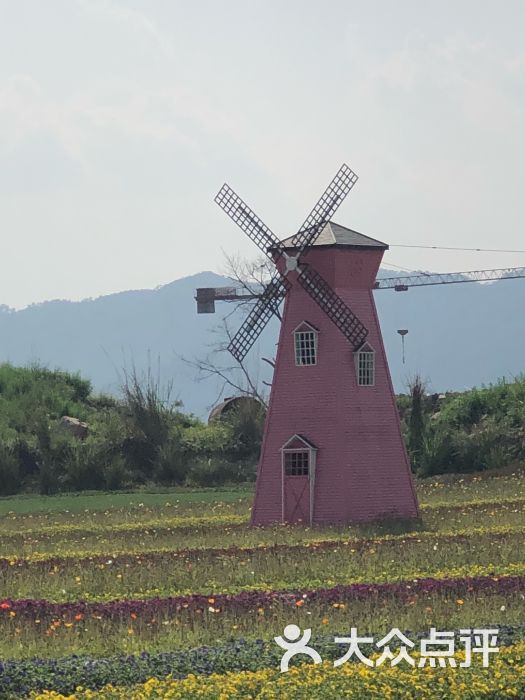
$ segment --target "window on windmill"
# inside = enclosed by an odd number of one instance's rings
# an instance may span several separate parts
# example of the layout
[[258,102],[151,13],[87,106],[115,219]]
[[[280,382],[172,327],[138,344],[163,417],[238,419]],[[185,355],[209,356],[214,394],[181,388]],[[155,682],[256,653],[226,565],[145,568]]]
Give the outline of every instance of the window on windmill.
[[294,333],[295,341],[295,357],[296,365],[315,365],[317,358],[317,334],[315,331],[308,330],[304,331],[297,331]]
[[371,386],[375,384],[375,352],[366,350],[358,352],[357,372],[358,374],[358,385],[363,386]]
[[309,450],[299,450],[295,451],[284,451],[284,460],[285,476],[308,476],[309,472]]

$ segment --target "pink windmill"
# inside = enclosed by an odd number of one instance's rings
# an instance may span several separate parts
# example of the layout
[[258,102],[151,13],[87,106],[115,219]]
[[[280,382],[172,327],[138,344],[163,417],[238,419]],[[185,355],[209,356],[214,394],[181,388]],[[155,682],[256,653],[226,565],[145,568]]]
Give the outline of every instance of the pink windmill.
[[[282,522],[313,524],[348,523],[386,517],[418,517],[418,506],[372,292],[383,254],[389,245],[332,222],[331,218],[357,180],[357,175],[344,164],[295,235],[280,241],[233,190],[224,184],[215,201],[275,264],[276,271],[227,349],[241,361],[285,297],[272,386],[258,470],[252,520],[254,525]],[[201,293],[201,311],[210,311],[206,295]]]

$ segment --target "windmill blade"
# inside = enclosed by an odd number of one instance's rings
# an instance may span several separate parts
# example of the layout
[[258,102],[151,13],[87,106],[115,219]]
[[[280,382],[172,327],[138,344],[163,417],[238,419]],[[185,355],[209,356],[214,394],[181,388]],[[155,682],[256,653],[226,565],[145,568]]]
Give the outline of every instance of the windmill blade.
[[305,248],[313,244],[324,226],[331,218],[359,178],[346,164],[343,164],[293,239],[293,246],[299,248],[299,257],[305,249]]
[[303,267],[298,277],[298,281],[346,337],[356,350],[365,340],[368,334],[368,330],[358,318],[328,284],[320,274],[308,267]]
[[255,305],[229,344],[227,350],[240,362],[242,361],[268,322],[273,314],[278,312],[278,308],[282,298],[291,286],[289,282],[279,274],[275,274],[272,278]]
[[280,256],[283,250],[280,240],[275,235],[237,194],[225,183],[216,196],[215,201],[225,212],[272,261],[275,260],[268,251],[270,247],[276,250]]

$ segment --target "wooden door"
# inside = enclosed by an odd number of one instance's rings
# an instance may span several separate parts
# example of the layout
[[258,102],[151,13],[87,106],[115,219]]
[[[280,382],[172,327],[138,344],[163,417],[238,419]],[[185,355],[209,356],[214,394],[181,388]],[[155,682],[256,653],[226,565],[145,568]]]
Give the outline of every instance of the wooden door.
[[309,478],[307,474],[306,476],[284,476],[284,518],[286,522],[291,523],[301,522],[307,524],[310,522],[310,499]]

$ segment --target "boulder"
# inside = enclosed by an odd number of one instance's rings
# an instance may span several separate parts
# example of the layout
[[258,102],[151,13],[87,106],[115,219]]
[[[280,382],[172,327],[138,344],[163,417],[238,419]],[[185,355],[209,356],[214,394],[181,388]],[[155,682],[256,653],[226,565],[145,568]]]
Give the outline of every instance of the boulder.
[[77,418],[69,416],[63,416],[60,420],[60,424],[71,433],[71,434],[80,439],[86,438],[88,434],[88,424],[84,422]]

